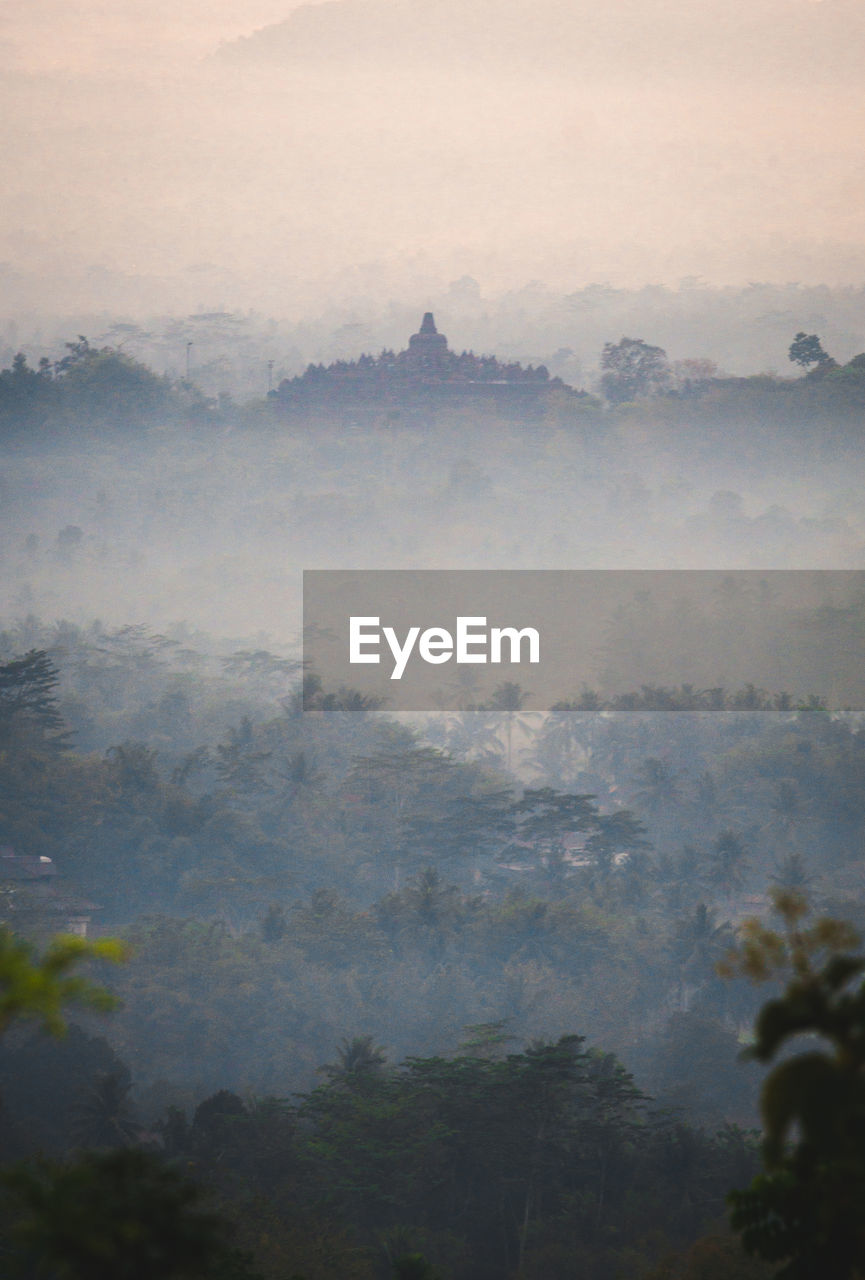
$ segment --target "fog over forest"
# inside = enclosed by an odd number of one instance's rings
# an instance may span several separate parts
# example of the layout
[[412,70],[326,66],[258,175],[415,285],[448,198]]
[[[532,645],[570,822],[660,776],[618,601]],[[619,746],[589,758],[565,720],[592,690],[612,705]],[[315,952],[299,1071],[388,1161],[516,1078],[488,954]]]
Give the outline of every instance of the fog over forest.
[[[704,360],[669,362],[662,349],[633,338],[605,344],[593,394],[519,364],[454,354],[426,318],[438,365],[423,348],[317,366],[244,404],[154,372],[121,348],[73,339],[55,361],[16,356],[0,377],[4,456],[0,716],[3,739],[1,906],[6,926],[42,945],[57,927],[125,939],[130,957],[108,983],[124,1003],[108,1020],[77,1014],[74,1034],[57,1046],[26,1029],[8,1034],[0,1059],[6,1145],[11,1152],[136,1152],[159,1168],[194,1159],[206,1186],[219,1186],[226,1117],[234,1117],[225,1213],[254,1184],[270,1206],[294,1204],[268,1260],[256,1214],[236,1229],[270,1276],[301,1259],[325,1278],[349,1239],[373,1276],[390,1233],[455,1275],[481,1275],[484,1239],[500,1231],[494,1274],[537,1268],[549,1246],[612,1277],[632,1250],[647,1276],[669,1249],[739,1253],[722,1224],[724,1192],[753,1173],[760,1067],[738,1060],[761,996],[742,979],[722,981],[715,970],[749,916],[772,920],[772,892],[805,893],[822,914],[863,921],[862,715],[834,704],[830,651],[855,668],[865,623],[861,595],[800,602],[788,636],[769,623],[768,569],[861,569],[861,358],[837,362],[814,335],[792,335],[799,375],[726,378]],[[709,617],[684,600],[662,624],[649,589],[609,614],[597,663],[572,672],[565,702],[531,711],[531,685],[504,681],[478,706],[467,682],[460,710],[432,716],[390,713],[301,667],[301,570],[327,568],[687,568],[759,571],[745,588],[720,575]],[[511,1089],[524,1090],[531,1116],[545,1072],[561,1072],[560,1122],[571,1135],[566,1166],[589,1206],[573,1216],[538,1210],[535,1244],[512,1220],[514,1172],[501,1174],[507,1215],[476,1194],[451,1141],[473,1138],[497,1165],[519,1135],[486,1112]],[[397,1108],[414,1143],[432,1071],[463,1119],[439,1117],[451,1137],[416,1164],[403,1141],[387,1140],[385,1184],[453,1158],[456,1202],[424,1183],[392,1205],[389,1191],[332,1199],[342,1161],[361,1162],[375,1107]],[[741,635],[812,647],[811,684],[795,690],[755,682]],[[707,1173],[706,1197],[684,1219],[672,1210],[687,1163],[647,1201],[647,1176],[685,1140]],[[601,1238],[596,1174],[577,1159],[583,1134],[613,1107],[600,1149],[617,1163]],[[718,658],[717,688],[695,688],[679,651],[679,630],[702,625]],[[632,648],[657,649],[663,680],[622,688],[615,661]],[[276,1169],[291,1168],[291,1190],[264,1166],[259,1125],[273,1114]],[[551,1207],[566,1191],[552,1166],[542,1177]],[[658,1240],[645,1235],[655,1214],[664,1222]],[[464,1086],[487,1101],[458,1103]]]
[[[0,18],[0,102],[6,115],[0,311],[0,1271],[31,1280],[755,1280],[859,1280],[865,1271],[860,1209],[864,1186],[865,711],[851,703],[865,641],[865,602],[859,573],[814,575],[801,593],[779,591],[772,570],[865,570],[865,284],[860,77],[865,20],[856,0],[618,0],[608,5],[510,0],[163,1],[7,0]],[[306,570],[717,570],[703,597],[640,583],[608,610],[551,706],[520,668],[487,688],[455,665],[440,668],[450,708],[409,713],[303,661],[302,574]],[[699,645],[708,675],[695,681],[687,644]]]

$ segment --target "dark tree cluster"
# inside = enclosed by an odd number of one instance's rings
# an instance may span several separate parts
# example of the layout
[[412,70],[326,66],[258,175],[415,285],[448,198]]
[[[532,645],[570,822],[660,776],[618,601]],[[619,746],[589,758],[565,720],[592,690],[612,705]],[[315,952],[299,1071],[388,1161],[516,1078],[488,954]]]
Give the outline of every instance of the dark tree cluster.
[[[367,1035],[344,1040],[335,1062],[323,1068],[324,1083],[294,1102],[273,1098],[244,1099],[222,1088],[188,1112],[170,1105],[147,1131],[133,1123],[114,1076],[102,1076],[78,1108],[77,1143],[86,1150],[77,1157],[27,1163],[6,1174],[0,1214],[0,1240],[16,1276],[28,1277],[47,1265],[76,1280],[106,1277],[151,1280],[171,1275],[227,1277],[309,1275],[315,1280],[401,1275],[399,1259],[414,1258],[439,1276],[462,1280],[512,1275],[567,1280],[574,1272],[603,1280],[627,1265],[643,1276],[660,1254],[684,1247],[721,1219],[726,1190],[751,1176],[756,1166],[753,1139],[731,1127],[713,1137],[653,1111],[618,1061],[572,1034],[507,1053],[500,1025],[469,1027],[470,1041],[454,1056],[413,1057],[394,1069]],[[76,1053],[94,1053],[79,1033]]]
[[202,412],[206,402],[194,389],[176,386],[118,348],[94,346],[81,334],[76,341],[66,344],[67,354],[55,363],[42,357],[36,370],[30,367],[23,352],[16,355],[11,368],[0,371],[0,431],[13,434],[21,429],[38,430],[56,426],[137,427],[159,420],[173,420]]

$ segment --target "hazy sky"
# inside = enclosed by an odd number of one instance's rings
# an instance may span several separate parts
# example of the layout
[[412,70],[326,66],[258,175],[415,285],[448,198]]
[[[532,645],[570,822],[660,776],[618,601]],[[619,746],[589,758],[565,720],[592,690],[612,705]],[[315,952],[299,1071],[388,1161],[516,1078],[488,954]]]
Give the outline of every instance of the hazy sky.
[[861,144],[865,18],[863,0],[609,0],[339,0],[297,7],[283,0],[4,0],[0,16],[0,108],[5,119],[0,253],[5,310],[257,308],[288,315],[350,290],[405,296],[467,273],[489,286],[519,285],[535,277],[563,290],[602,280],[628,285],[698,275],[717,283],[769,280],[860,284],[865,278],[865,157]]

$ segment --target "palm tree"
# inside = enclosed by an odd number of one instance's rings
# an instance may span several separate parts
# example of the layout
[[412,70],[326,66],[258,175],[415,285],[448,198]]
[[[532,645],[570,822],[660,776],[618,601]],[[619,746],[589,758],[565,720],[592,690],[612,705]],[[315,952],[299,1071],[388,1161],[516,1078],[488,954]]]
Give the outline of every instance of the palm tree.
[[654,815],[662,808],[675,804],[679,798],[678,775],[666,761],[655,757],[650,757],[645,760],[636,771],[635,778],[640,787],[635,793],[635,799]]
[[[496,731],[497,716],[489,711],[467,710],[458,713],[443,723],[436,740],[452,755],[460,759],[474,759],[491,763],[500,757],[501,744]],[[427,732],[426,736],[433,740],[432,734]]]
[[565,701],[554,704],[544,719],[536,740],[533,763],[545,780],[556,786],[566,787],[572,785],[579,769],[587,767],[591,754],[595,724],[601,709],[600,696],[586,690],[580,701]]
[[333,1082],[348,1084],[380,1076],[387,1059],[384,1047],[374,1045],[372,1035],[364,1035],[351,1038],[344,1038],[337,1051],[337,1062],[321,1067],[321,1071]]
[[406,891],[405,896],[412,906],[419,920],[423,925],[432,926],[437,924],[443,909],[454,896],[454,887],[446,885],[437,869],[433,867],[424,867]]
[[775,863],[775,872],[770,878],[772,882],[780,888],[794,891],[805,894],[813,883],[813,877],[808,874],[807,867],[801,854],[795,851],[787,854],[779,861]]
[[711,852],[712,862],[707,877],[711,883],[715,884],[729,897],[743,885],[748,867],[747,851],[743,843],[733,830],[727,829],[719,834],[713,843]]
[[496,686],[488,705],[490,709],[500,712],[504,712],[506,740],[506,767],[510,772],[512,763],[512,740],[515,721],[520,729],[526,729],[531,721],[526,717],[518,717],[518,712],[522,709],[529,694],[518,683],[507,681]]
[[674,953],[678,959],[680,971],[679,978],[680,1000],[685,977],[689,977],[698,985],[704,984],[713,978],[717,964],[732,947],[735,940],[733,928],[728,921],[717,923],[717,912],[701,901],[692,915],[677,922],[674,938]]
[[135,1143],[141,1131],[135,1120],[129,1095],[131,1088],[131,1080],[128,1074],[110,1073],[99,1076],[86,1094],[75,1106],[72,1130],[75,1141],[83,1146],[108,1148],[129,1146]]

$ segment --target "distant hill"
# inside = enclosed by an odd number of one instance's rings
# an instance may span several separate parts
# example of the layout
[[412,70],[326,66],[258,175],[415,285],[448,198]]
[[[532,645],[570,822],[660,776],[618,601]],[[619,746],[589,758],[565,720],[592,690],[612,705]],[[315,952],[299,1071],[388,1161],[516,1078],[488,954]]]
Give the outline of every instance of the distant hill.
[[286,20],[224,45],[214,57],[226,63],[252,62],[299,66],[320,60],[353,63],[445,65],[503,69],[508,67],[574,76],[615,75],[617,71],[654,78],[672,74],[766,81],[791,79],[807,71],[809,79],[858,82],[865,52],[865,13],[859,0],[702,0],[698,5],[681,0],[620,0],[604,7],[593,0],[475,0],[468,6],[461,0],[333,0],[296,8]]

